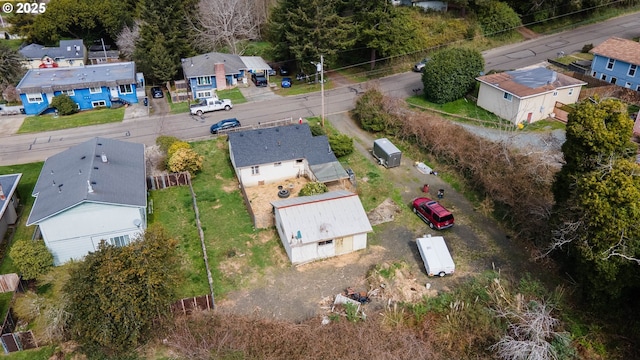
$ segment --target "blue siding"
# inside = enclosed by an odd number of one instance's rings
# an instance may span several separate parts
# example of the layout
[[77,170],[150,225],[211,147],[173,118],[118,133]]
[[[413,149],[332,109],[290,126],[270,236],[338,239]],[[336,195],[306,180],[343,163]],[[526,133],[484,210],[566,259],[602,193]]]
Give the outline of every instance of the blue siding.
[[626,87],[627,83],[630,83],[629,89],[637,90],[640,85],[640,65],[636,65],[635,73],[634,76],[629,76],[629,71],[632,64],[618,60],[614,60],[613,68],[608,70],[607,66],[609,62],[609,58],[598,55],[595,55],[591,67],[591,75],[596,78],[612,83],[612,82],[615,77],[615,84],[622,87]]
[[215,76],[211,76],[211,84],[209,85],[198,85],[197,82],[197,78],[194,77],[189,79],[190,88],[192,89],[192,95],[195,100],[196,93],[200,91],[216,90],[217,86],[216,78]]
[[27,94],[22,93],[20,96],[26,115],[36,115],[47,109],[49,106],[49,102],[47,98],[46,94],[41,94],[43,101],[40,103],[29,103],[27,98]]
[[[89,88],[81,89],[76,89],[73,96],[71,96],[71,99],[78,104],[81,110],[86,110],[94,108],[92,104],[93,101],[105,101],[105,106],[110,107],[111,103],[108,88],[102,87],[100,93],[90,93]],[[60,94],[60,92],[57,92],[56,95]]]
[[119,87],[118,90],[118,94],[119,98],[129,103],[137,103],[138,101],[136,93],[136,86],[135,84],[131,84],[132,93],[126,94],[121,93]]

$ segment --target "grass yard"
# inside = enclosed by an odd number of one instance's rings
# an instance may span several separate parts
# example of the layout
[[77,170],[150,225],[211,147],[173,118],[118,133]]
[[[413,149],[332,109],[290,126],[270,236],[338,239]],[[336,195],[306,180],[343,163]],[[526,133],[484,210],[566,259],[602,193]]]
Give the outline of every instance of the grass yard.
[[54,114],[37,116],[32,116],[26,117],[23,123],[17,133],[28,133],[48,131],[94,125],[117,122],[121,122],[124,117],[125,107],[115,109],[103,109],[82,111],[73,115],[54,117]]
[[454,115],[447,117],[455,121],[471,123],[476,125],[480,124],[487,127],[509,129],[514,129],[513,124],[500,118],[494,114],[479,107],[475,104],[463,98],[444,104],[438,104],[427,101],[423,96],[412,96],[406,99],[407,103],[415,107],[425,110],[434,110],[444,115]]
[[52,358],[56,350],[56,346],[46,346],[35,349],[14,352],[3,356],[3,359],[8,360],[46,360]]
[[[238,88],[233,89],[217,91],[217,94],[220,99],[230,99],[234,105],[248,102],[244,96]],[[168,95],[167,99],[170,109],[170,113],[173,114],[185,113],[189,112],[189,106],[194,102],[185,102],[173,103]]]

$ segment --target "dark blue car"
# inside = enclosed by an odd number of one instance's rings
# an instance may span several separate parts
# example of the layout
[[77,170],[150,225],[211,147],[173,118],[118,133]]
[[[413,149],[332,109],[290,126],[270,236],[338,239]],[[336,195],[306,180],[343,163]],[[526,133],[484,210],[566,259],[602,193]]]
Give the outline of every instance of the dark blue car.
[[222,120],[217,123],[212,125],[210,129],[211,134],[217,134],[219,131],[232,128],[239,127],[241,126],[241,123],[235,118],[232,118],[228,119]]

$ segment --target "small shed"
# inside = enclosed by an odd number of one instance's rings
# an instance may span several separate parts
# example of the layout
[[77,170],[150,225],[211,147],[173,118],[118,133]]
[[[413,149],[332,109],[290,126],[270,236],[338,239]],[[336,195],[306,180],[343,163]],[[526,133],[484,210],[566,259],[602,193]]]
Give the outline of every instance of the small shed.
[[378,160],[379,164],[383,165],[388,168],[399,166],[401,162],[401,151],[392,143],[386,138],[382,138],[374,140],[372,155]]

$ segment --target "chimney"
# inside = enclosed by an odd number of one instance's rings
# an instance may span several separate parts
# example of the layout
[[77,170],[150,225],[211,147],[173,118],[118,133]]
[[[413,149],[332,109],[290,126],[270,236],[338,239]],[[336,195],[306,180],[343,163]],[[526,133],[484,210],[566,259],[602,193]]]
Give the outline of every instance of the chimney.
[[6,198],[6,197],[3,191],[2,186],[0,183],[0,201],[4,201]]
[[101,155],[101,159],[103,163],[107,163],[108,161],[107,155],[103,152]]
[[93,193],[94,191],[89,180],[87,180],[88,192],[89,193]]
[[214,72],[216,79],[216,86],[217,90],[222,90],[226,89],[227,81],[226,83],[225,70],[224,63],[218,63],[214,64]]

